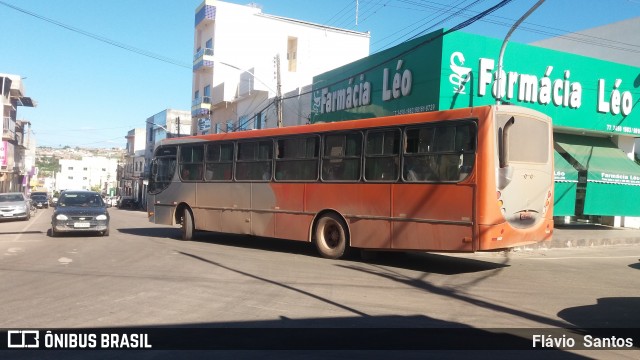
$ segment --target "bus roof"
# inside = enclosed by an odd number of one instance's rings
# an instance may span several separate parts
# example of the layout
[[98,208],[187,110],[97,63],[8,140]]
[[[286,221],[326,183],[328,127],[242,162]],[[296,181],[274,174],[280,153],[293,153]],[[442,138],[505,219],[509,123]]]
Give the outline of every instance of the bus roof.
[[[478,117],[479,118],[486,117],[495,105],[428,112],[363,119],[311,124],[256,130],[242,131],[227,133],[200,135],[172,138],[163,139],[159,145],[166,145],[207,141],[219,141],[282,136],[310,133],[319,133],[331,131],[345,131],[364,128],[371,128],[395,125],[404,125],[429,121],[452,120]],[[510,108],[519,108],[516,106],[506,106]]]

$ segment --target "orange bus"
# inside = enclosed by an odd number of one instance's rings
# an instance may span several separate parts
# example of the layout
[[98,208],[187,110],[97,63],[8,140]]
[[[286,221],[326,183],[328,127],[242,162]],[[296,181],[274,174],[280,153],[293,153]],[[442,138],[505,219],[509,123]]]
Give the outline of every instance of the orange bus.
[[553,229],[553,163],[551,118],[537,111],[510,105],[496,105],[358,120],[164,139],[156,147],[149,180],[148,219],[155,224],[181,225],[183,240],[190,240],[197,230],[250,235],[313,242],[323,257],[338,259],[350,248],[374,250],[407,250],[449,252],[491,251],[550,240]]

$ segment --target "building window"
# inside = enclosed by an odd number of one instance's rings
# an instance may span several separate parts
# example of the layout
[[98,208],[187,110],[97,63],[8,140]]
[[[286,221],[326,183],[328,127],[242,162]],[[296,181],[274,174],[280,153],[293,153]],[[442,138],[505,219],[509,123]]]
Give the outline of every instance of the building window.
[[249,119],[248,115],[243,115],[238,118],[238,130],[242,131],[247,130],[249,121]]
[[68,170],[72,171],[73,169],[73,167],[68,167]]
[[287,47],[288,72],[296,72],[297,70],[297,49],[298,39],[295,37],[290,37],[288,38]]
[[204,89],[203,93],[205,97],[210,97],[211,95],[211,87],[210,85],[206,85],[204,88]]

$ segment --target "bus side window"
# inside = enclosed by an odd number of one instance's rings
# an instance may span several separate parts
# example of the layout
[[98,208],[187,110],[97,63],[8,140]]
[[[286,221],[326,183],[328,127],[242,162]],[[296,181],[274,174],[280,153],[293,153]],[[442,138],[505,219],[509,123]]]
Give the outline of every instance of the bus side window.
[[180,174],[182,180],[192,181],[203,180],[203,169],[204,149],[204,145],[195,145],[191,146],[182,146],[180,150]]
[[405,181],[413,182],[434,181],[438,180],[437,164],[438,164],[437,156],[432,154],[434,147],[434,139],[435,128],[432,126],[413,129],[408,129],[405,134],[405,143],[403,169],[403,177]]
[[358,132],[349,133],[330,135],[325,135],[324,142],[322,164],[322,179],[325,181],[358,181],[360,178],[360,172],[362,141],[362,134]]
[[234,148],[233,143],[213,143],[208,145],[207,144],[206,155],[206,163],[205,180],[210,181],[230,181],[232,178],[233,152]]
[[271,179],[271,170],[273,154],[273,143],[268,139],[267,141],[239,142],[238,146],[235,171],[236,180],[240,180],[267,181]]
[[277,150],[275,168],[275,180],[290,181],[296,180],[301,181],[315,181],[318,177],[318,165],[319,137],[315,135],[309,136],[277,140]]
[[371,131],[367,133],[365,152],[365,179],[371,181],[396,181],[398,177],[399,159],[399,148],[400,134],[399,130],[387,130],[383,131]]
[[473,168],[475,160],[476,136],[476,128],[471,124],[467,124],[456,127],[456,149],[459,155],[459,173],[458,180],[463,180],[470,174]]

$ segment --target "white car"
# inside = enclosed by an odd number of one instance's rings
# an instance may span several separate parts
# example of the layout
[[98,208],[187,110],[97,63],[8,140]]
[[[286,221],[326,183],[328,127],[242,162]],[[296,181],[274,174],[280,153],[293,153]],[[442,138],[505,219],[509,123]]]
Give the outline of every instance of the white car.
[[17,219],[28,220],[30,217],[30,207],[29,200],[21,193],[16,192],[12,193],[0,193],[0,219]]

